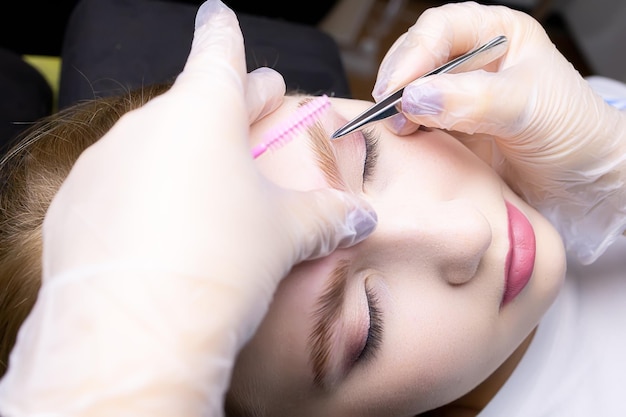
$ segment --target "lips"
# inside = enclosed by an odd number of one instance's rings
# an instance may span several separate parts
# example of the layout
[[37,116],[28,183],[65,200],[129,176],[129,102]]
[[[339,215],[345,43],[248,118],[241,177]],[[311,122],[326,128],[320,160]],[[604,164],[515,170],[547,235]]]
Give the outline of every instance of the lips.
[[502,306],[511,301],[523,290],[530,280],[534,268],[536,251],[536,244],[534,231],[526,216],[513,205],[506,201],[509,224],[509,237],[510,247],[507,257],[505,267],[505,288],[502,301]]

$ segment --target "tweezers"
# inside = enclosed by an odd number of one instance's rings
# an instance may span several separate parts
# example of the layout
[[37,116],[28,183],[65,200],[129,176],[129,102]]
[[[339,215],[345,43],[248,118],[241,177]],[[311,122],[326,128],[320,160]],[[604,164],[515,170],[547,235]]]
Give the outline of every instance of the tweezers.
[[[449,72],[462,72],[480,68],[501,56],[506,50],[507,37],[503,36],[498,36],[487,43],[465,54],[460,56],[437,68],[417,78],[420,79],[431,75]],[[385,119],[399,113],[399,106],[404,90],[404,86],[398,90],[392,93],[380,101],[333,133],[330,139],[336,139],[362,128],[371,123]]]

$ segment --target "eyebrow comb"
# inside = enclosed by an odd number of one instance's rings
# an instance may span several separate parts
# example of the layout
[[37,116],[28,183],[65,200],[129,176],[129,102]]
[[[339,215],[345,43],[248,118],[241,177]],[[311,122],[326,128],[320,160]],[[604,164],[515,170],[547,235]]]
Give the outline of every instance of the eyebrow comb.
[[311,100],[301,106],[287,119],[266,133],[261,143],[252,148],[251,152],[254,160],[270,149],[274,150],[279,148],[292,140],[299,133],[314,123],[320,116],[331,104],[327,95],[322,95]]

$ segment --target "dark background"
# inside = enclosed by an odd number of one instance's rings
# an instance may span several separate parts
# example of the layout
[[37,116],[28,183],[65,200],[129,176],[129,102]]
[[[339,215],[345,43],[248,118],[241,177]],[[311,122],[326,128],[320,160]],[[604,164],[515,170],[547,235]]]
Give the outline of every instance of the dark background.
[[[13,1],[9,0],[3,4],[3,11],[0,18],[0,34],[1,46],[14,51],[19,54],[59,56],[63,39],[64,29],[70,14],[78,0],[29,0]],[[335,3],[335,0],[295,1],[291,2],[277,1],[223,0],[229,7],[238,12],[282,19],[312,25],[316,25],[326,14]],[[203,3],[203,0],[154,0],[176,2],[199,5]],[[121,0],[110,0],[114,2]]]

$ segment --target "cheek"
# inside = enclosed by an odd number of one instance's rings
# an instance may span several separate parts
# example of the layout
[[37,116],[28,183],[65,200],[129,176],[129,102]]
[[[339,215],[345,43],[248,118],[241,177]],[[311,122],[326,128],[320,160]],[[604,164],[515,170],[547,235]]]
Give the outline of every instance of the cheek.
[[438,277],[429,275],[414,265],[410,276],[396,269],[392,278],[378,278],[372,285],[382,314],[383,342],[372,361],[363,364],[363,372],[354,374],[354,382],[347,391],[342,393],[342,398],[350,398],[352,407],[362,415],[414,415],[448,403],[462,396],[488,377],[491,372],[505,359],[514,343],[501,340],[498,316],[484,296],[484,288],[463,289],[443,284]]
[[493,300],[493,276],[478,275],[472,285],[450,286],[434,274],[414,263],[405,269],[394,269],[393,274],[381,279],[384,283],[375,287],[380,309],[383,313],[384,341],[381,349],[367,372],[369,376],[361,379],[369,386],[358,389],[362,408],[393,409],[397,415],[414,415],[446,404],[462,396],[487,379],[506,359],[532,328],[501,317],[499,313],[498,302]]
[[387,362],[379,368],[387,371],[389,392],[396,392],[398,404],[404,403],[408,410],[413,412],[417,409],[424,410],[445,404],[463,395],[485,379],[506,357],[497,340],[497,315],[486,305],[490,305],[479,292],[441,285],[438,280],[420,276],[420,282],[414,285],[405,285],[390,289],[396,295],[391,299],[385,326],[385,350],[381,356]]

